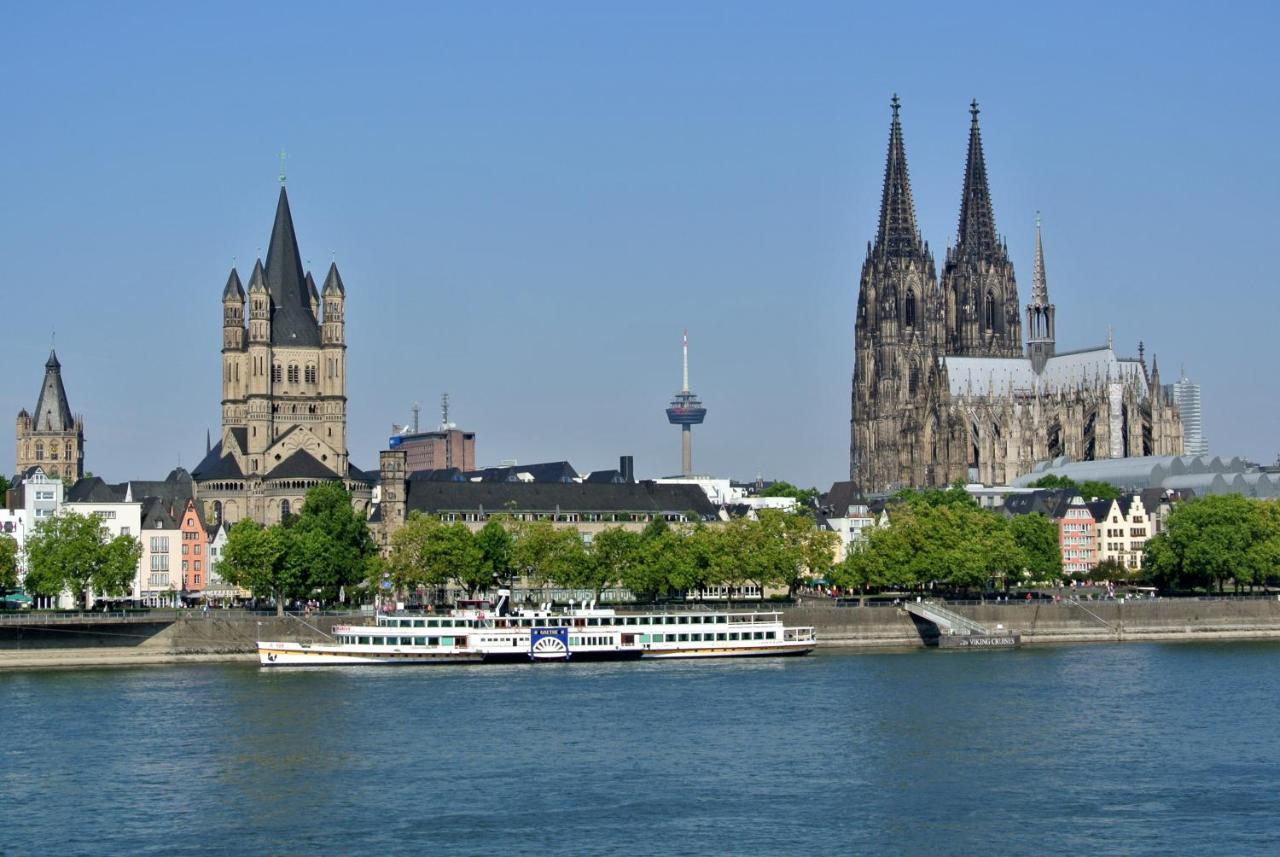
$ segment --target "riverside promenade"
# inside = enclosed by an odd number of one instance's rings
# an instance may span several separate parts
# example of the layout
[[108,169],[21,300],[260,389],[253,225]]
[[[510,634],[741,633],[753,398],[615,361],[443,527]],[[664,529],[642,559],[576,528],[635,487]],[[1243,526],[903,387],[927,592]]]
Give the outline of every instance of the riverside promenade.
[[[335,624],[367,624],[372,618],[368,613],[329,613],[307,617],[235,611],[160,610],[136,613],[0,614],[0,669],[142,665],[210,661],[255,661],[258,639],[322,641]],[[1273,597],[1229,597],[1067,602],[947,603],[947,607],[988,627],[1019,632],[1023,645],[1104,642],[1280,639],[1280,601]],[[813,625],[821,648],[899,649],[924,647],[931,642],[930,633],[901,608],[893,605],[849,606],[807,602],[781,608],[788,625]]]

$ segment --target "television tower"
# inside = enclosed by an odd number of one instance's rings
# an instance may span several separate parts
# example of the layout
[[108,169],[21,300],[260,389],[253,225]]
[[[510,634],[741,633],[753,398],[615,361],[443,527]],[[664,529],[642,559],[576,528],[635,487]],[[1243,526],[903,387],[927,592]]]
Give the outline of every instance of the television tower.
[[687,477],[692,476],[691,447],[691,429],[693,425],[701,424],[704,420],[707,412],[698,398],[690,391],[688,363],[688,339],[686,330],[683,337],[683,383],[681,391],[676,394],[666,411],[669,423],[681,426],[682,442],[682,475]]

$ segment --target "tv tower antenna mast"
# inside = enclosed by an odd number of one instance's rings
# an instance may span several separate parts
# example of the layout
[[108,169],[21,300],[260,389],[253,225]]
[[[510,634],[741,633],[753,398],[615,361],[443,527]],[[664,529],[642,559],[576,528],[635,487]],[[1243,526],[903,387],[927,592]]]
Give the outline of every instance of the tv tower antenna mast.
[[688,337],[685,329],[682,344],[682,389],[676,395],[665,412],[670,424],[681,426],[682,438],[682,475],[687,477],[693,474],[691,456],[691,426],[700,424],[704,421],[707,411],[695,394],[690,391],[688,364]]
[[413,419],[412,425],[414,434],[419,433],[420,427],[420,420],[421,404],[418,402],[414,402],[411,408]]

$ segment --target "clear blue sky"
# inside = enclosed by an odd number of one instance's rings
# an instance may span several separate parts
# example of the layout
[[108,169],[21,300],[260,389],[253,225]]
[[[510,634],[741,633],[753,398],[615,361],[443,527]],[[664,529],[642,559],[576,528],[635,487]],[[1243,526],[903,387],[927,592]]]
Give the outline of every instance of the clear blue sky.
[[10,5],[6,11],[0,163],[0,253],[5,303],[0,411],[33,408],[53,327],[72,406],[87,417],[87,467],[110,479],[159,478],[177,463],[193,467],[219,420],[220,293],[234,257],[244,278],[269,238],[282,146],[302,253],[319,277],[334,252],[347,285],[351,459],[367,469],[416,399],[432,424],[441,391],[452,394],[454,421],[477,433],[480,461],[569,459],[584,472],[633,453],[641,476],[679,470],[679,436],[661,412],[680,382],[679,333],[689,328],[693,385],[710,410],[694,439],[695,468],[720,475],[773,477],[824,487],[846,475],[856,280],[876,218],[892,92],[899,92],[920,225],[938,256],[956,228],[970,98],[979,98],[998,227],[1007,236],[1025,302],[1029,290],[1035,210],[1043,210],[1047,266],[1061,349],[1101,344],[1111,324],[1121,352],[1144,340],[1170,381],[1180,365],[1204,386],[1205,430],[1214,451],[1271,460],[1280,449],[1275,347],[1280,174],[1277,14],[1269,4],[1012,4],[953,10],[949,4],[640,3]]

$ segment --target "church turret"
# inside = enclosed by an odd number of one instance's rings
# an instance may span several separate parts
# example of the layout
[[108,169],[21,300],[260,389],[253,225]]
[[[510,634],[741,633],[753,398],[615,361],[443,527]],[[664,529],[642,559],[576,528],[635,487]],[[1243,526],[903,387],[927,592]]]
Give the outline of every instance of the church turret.
[[1026,309],[1027,331],[1027,355],[1033,362],[1033,367],[1037,375],[1042,371],[1048,358],[1055,354],[1055,306],[1049,302],[1045,270],[1040,218],[1037,212],[1036,225],[1036,237],[1031,300]]
[[323,341],[325,345],[335,345],[345,343],[344,314],[345,290],[336,263],[332,263],[326,278],[323,290],[324,313],[323,318]]
[[976,100],[970,105],[971,123],[956,245],[948,250],[942,277],[942,291],[945,298],[946,351],[954,355],[1016,357],[1022,351],[1020,311],[1015,276],[1004,244],[997,236],[978,119],[979,110]]
[[250,344],[265,344],[271,340],[271,297],[266,285],[264,268],[260,259],[255,262],[248,290],[249,316],[248,337]]
[[312,316],[318,324],[320,319],[320,298],[313,278],[309,270],[305,276],[305,284],[308,292],[309,304]]
[[224,313],[224,335],[223,348],[224,352],[242,349],[244,344],[244,307],[246,296],[237,272],[234,267],[230,273],[222,297]]

